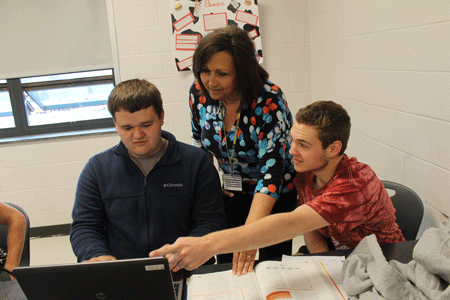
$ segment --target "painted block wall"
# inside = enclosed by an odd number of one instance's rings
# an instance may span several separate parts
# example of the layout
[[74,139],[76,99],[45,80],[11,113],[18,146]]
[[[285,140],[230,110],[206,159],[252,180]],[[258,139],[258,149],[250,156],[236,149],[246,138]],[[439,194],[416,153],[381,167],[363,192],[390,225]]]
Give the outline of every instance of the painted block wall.
[[[450,124],[449,98],[450,92],[450,38],[450,2],[443,0],[381,1],[359,0],[258,0],[265,67],[269,72],[272,81],[278,84],[286,94],[292,113],[312,101],[326,99],[341,103],[349,112],[353,124],[348,153],[369,164],[381,178],[403,183],[414,189],[426,203],[425,227],[433,226],[446,219],[450,212]],[[78,176],[89,157],[117,143],[119,139],[115,133],[5,144],[0,145],[0,200],[19,204],[29,212],[32,227],[71,223],[70,215]],[[164,129],[173,132],[179,140],[190,143],[188,89],[193,79],[192,74],[175,71],[168,0],[113,0],[121,79],[145,78],[156,84],[162,93],[166,115]]]
[[[47,226],[70,223],[76,185],[81,170],[90,157],[118,143],[119,137],[114,133],[100,135],[0,144],[0,201],[15,203],[22,206],[29,215],[32,227]],[[144,78],[154,83],[161,91],[164,103],[165,115],[165,123],[163,129],[172,132],[179,140],[191,144],[191,139],[188,100],[188,90],[193,79],[190,72],[177,72],[174,59],[169,1],[165,0],[113,0],[117,43],[122,81],[133,78]],[[293,112],[310,102],[310,61],[308,6],[308,1],[288,0],[279,1],[267,0],[258,0],[261,21],[261,31],[264,55],[264,67],[270,72],[270,79],[282,88]]]
[[370,165],[381,178],[402,183],[415,190],[426,204],[426,212],[422,230],[430,226],[435,226],[450,215],[450,58],[448,54],[450,49],[450,2],[437,0],[425,1],[388,0],[376,1],[365,0],[353,1],[318,0],[309,2],[311,57],[311,100],[328,99],[341,103],[348,111],[352,119],[352,130],[347,153]]

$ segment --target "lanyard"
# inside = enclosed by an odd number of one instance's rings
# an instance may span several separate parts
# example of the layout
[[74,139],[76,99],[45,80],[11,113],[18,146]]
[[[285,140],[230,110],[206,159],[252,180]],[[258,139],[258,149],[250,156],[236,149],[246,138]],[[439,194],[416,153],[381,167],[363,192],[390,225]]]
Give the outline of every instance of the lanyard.
[[[240,112],[239,111],[237,118],[237,120],[235,132],[233,143],[232,151],[231,156],[228,157],[230,165],[230,173],[233,173],[234,168],[233,167],[232,157],[233,159],[235,152],[235,147],[237,139],[238,132],[239,130]],[[221,102],[220,107],[220,111],[222,115],[223,126],[223,130],[225,138],[225,144],[227,152],[228,155],[228,151],[229,152],[227,140],[227,135],[225,127],[224,113],[224,109]]]

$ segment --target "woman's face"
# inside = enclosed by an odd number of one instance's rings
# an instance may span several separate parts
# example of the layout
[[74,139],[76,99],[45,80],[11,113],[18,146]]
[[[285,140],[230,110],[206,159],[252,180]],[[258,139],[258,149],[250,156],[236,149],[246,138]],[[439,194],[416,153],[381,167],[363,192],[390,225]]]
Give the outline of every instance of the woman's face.
[[212,99],[217,100],[224,100],[229,103],[239,100],[238,93],[236,89],[236,72],[233,61],[232,56],[226,52],[218,52],[211,56],[211,57],[200,72],[200,78],[202,82]]

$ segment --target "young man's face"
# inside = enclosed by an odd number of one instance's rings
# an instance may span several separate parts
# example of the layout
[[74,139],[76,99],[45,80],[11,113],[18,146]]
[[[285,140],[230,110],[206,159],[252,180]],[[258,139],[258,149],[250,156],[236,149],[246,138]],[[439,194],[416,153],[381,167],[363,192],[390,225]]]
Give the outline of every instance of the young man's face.
[[147,158],[155,154],[160,148],[162,144],[161,135],[161,128],[164,123],[164,110],[159,118],[152,105],[150,107],[131,113],[122,109],[116,112],[115,113],[115,124],[116,130],[119,134],[122,141],[128,150],[131,156],[139,158]]
[[323,149],[322,144],[318,137],[318,131],[315,127],[299,123],[295,121],[293,126],[290,131],[292,139],[291,150],[288,152],[294,156],[294,167],[297,172],[305,172],[310,171],[317,172],[323,170],[328,165],[329,159],[327,155],[326,149]]

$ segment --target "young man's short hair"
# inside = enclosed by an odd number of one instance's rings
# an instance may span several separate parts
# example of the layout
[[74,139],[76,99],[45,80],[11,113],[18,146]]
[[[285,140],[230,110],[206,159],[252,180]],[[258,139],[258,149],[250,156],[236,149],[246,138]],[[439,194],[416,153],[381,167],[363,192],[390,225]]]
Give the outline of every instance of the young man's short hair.
[[345,109],[340,105],[331,101],[317,101],[299,110],[296,115],[296,121],[301,124],[315,127],[318,131],[318,137],[322,144],[323,149],[325,149],[331,144],[336,141],[340,141],[342,144],[342,148],[339,155],[342,155],[346,150],[350,134],[351,123],[350,118]]
[[124,81],[115,86],[108,98],[108,104],[107,102],[108,109],[114,120],[116,112],[122,109],[131,113],[147,108],[152,106],[159,118],[162,115],[163,109],[161,94],[156,86],[146,80],[136,79],[133,79]]

